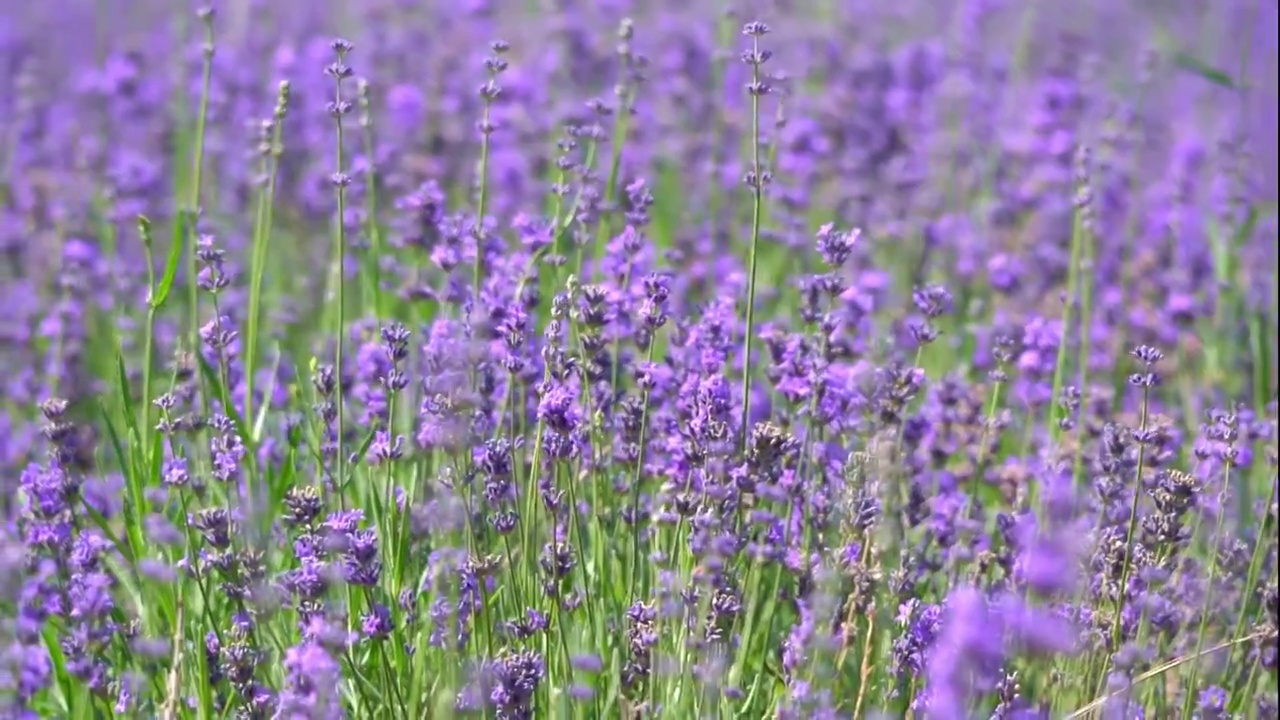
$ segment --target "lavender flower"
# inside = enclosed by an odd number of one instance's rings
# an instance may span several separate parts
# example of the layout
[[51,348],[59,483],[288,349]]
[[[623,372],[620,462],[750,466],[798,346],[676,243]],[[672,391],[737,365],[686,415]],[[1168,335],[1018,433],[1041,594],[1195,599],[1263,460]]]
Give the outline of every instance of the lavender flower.
[[[1277,501],[1275,113],[1252,89],[1274,79],[1271,3],[1209,2],[1195,18],[1159,13],[1151,3],[1074,3],[1072,15],[996,2],[807,4],[758,20],[697,3],[551,3],[532,14],[515,2],[351,4],[341,24],[361,46],[320,35],[320,15],[298,2],[241,3],[180,18],[168,3],[138,0],[89,16],[86,2],[7,3],[0,12],[0,628],[0,717],[30,718],[103,711],[130,717],[702,717],[1228,717],[1275,714]],[[1204,41],[1166,54],[1151,40],[1191,33]]]

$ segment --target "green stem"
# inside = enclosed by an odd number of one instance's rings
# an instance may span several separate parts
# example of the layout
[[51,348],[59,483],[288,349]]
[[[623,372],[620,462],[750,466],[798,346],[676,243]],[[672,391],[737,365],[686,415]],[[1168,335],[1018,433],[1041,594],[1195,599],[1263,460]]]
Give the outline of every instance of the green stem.
[[[344,416],[345,412],[345,394],[342,384],[344,374],[343,363],[344,352],[345,304],[345,241],[346,179],[343,173],[344,159],[344,142],[342,84],[343,77],[339,75],[335,80],[336,167],[335,171],[336,203],[336,223],[334,243],[335,262],[337,270],[336,324],[334,337],[336,360],[336,434],[335,481],[338,488],[345,488]],[[342,65],[345,58],[346,50],[338,50],[338,64]]]
[[[748,255],[748,283],[746,303],[745,332],[743,347],[743,367],[741,383],[742,409],[740,426],[741,436],[741,446],[745,449],[749,434],[752,353],[755,312],[754,314],[760,224],[763,202],[762,192],[763,184],[760,159],[759,120],[760,96],[757,91],[760,80],[760,66],[757,62],[752,67],[753,86],[751,96],[751,152],[753,181],[752,186],[753,194],[752,225]],[[752,47],[758,58],[759,50],[758,36],[753,36]]]
[[481,134],[481,144],[479,168],[479,185],[475,224],[473,232],[476,246],[473,273],[473,301],[478,303],[484,270],[484,226],[488,192],[487,180],[490,151],[491,100],[486,97],[484,104]]
[[1000,396],[1003,385],[1002,381],[996,381],[993,385],[992,393],[984,423],[978,458],[971,481],[971,494],[975,499],[978,495],[990,455],[988,448],[990,441],[990,432],[1000,400]]
[[1272,515],[1268,510],[1264,515],[1251,560],[1238,614],[1233,632],[1229,639],[1243,638],[1246,620],[1249,616],[1249,610],[1251,606],[1251,600],[1255,592],[1264,560],[1267,556],[1269,551],[1274,552],[1274,536],[1270,535]]
[[[710,152],[711,166],[714,180],[710,183],[707,210],[709,225],[709,236],[714,244],[717,238],[719,218],[721,210],[721,184],[718,179],[721,163],[722,139],[725,125],[725,113],[723,107],[717,104],[712,111],[712,122]],[[716,57],[712,64],[711,77],[710,97],[719,97],[723,90],[728,55],[722,51],[730,42],[732,27],[727,14],[723,14],[718,25]]]
[[[641,532],[639,517],[639,508],[644,460],[647,440],[648,414],[650,393],[647,389],[643,394],[638,444],[638,453],[632,483],[632,558],[628,597],[634,598],[637,579],[641,573],[640,558]],[[646,362],[651,365],[653,361],[656,337],[650,337],[646,355]]]
[[[593,134],[589,140],[578,189],[569,211],[562,221],[562,229],[557,228],[556,243],[556,254],[563,256],[563,242],[568,236],[573,223],[577,221],[577,212],[585,192],[588,180],[594,167],[598,150],[598,142]],[[585,246],[580,243],[577,249],[574,270],[577,277],[583,277],[583,268],[585,260]],[[558,285],[564,277],[564,270],[568,268],[568,263],[564,262],[554,277]]]
[[[1081,397],[1083,401],[1088,395],[1090,350],[1091,344],[1092,281],[1093,275],[1091,266],[1085,274],[1080,288],[1081,300],[1079,368]],[[1083,463],[1084,435],[1077,430],[1078,439],[1075,446],[1072,473],[1073,483],[1079,483],[1083,473]],[[1084,264],[1091,265],[1093,258],[1093,235],[1089,228],[1082,223],[1081,229]]]
[[[525,507],[521,517],[522,534],[520,546],[526,555],[530,579],[536,588],[538,568],[537,554],[532,543],[532,536],[536,529],[539,498],[538,480],[541,470],[542,447],[545,428],[545,421],[539,416],[535,429],[533,454],[530,463],[530,472],[524,489],[525,499]],[[544,368],[543,384],[550,380],[550,368]]]
[[188,233],[187,272],[187,283],[189,306],[189,347],[193,353],[199,353],[199,296],[196,245],[194,240],[198,235],[198,224],[204,167],[204,150],[212,71],[212,61],[215,51],[215,41],[213,17],[211,12],[202,16],[205,29],[205,42],[201,86],[201,95],[196,123],[196,144],[193,161],[193,175],[187,205],[187,219],[184,231]]
[[[630,87],[624,95],[615,117],[615,123],[613,131],[610,167],[604,194],[604,208],[611,208],[621,167],[622,155],[629,124],[629,120],[634,102],[635,89]],[[606,212],[601,219],[597,234],[595,248],[597,257],[603,256],[611,228],[611,215]]]
[[[1222,490],[1219,496],[1218,518],[1213,536],[1210,540],[1210,555],[1207,575],[1205,600],[1201,608],[1201,615],[1197,633],[1193,657],[1198,657],[1202,651],[1208,624],[1208,619],[1213,607],[1215,592],[1214,584],[1216,579],[1219,554],[1216,546],[1221,538],[1226,516],[1226,500],[1230,486],[1232,466],[1229,461],[1225,467]],[[1193,663],[1184,702],[1183,717],[1191,717],[1191,712],[1195,697],[1200,663]],[[1248,598],[1243,603],[1246,607]]]
[[379,317],[386,317],[388,310],[384,302],[380,262],[383,256],[382,237],[382,230],[378,220],[379,205],[377,172],[375,163],[376,151],[368,82],[361,79],[357,85],[357,94],[361,110],[360,125],[362,129],[363,146],[366,158],[365,173],[366,233],[370,241],[369,257],[367,262],[374,301],[374,308]]
[[[139,216],[138,221],[140,235],[143,242],[147,266],[148,286],[148,305],[144,339],[142,400],[143,406],[143,425],[141,429],[141,437],[144,454],[152,448],[151,435],[153,431],[152,412],[152,383],[154,335],[157,309],[156,295],[157,289],[153,252],[153,240],[150,221],[146,217]],[[158,457],[150,457],[152,466],[160,461]]]
[[[1118,588],[1111,633],[1111,652],[1117,652],[1121,646],[1122,628],[1122,618],[1127,592],[1127,583],[1129,578],[1133,556],[1133,545],[1138,519],[1139,502],[1142,494],[1142,480],[1145,462],[1146,444],[1140,443],[1129,519],[1126,534],[1125,550]],[[1145,432],[1148,419],[1150,386],[1144,386],[1143,391],[1140,425],[1140,431]],[[1107,653],[1102,659],[1102,671],[1099,676],[1099,694],[1104,687],[1111,655]]]
[[[1260,672],[1262,661],[1261,651],[1252,664],[1243,692],[1235,694],[1232,700],[1232,705],[1236,707],[1231,708],[1232,713],[1243,711],[1243,703],[1256,699],[1255,690]],[[1247,659],[1249,645],[1245,644],[1243,650]]]
[[[1129,206],[1126,216],[1125,228],[1120,239],[1118,264],[1120,277],[1119,287],[1121,308],[1129,307],[1132,283],[1126,278],[1128,261],[1134,251],[1135,237],[1139,229],[1142,214],[1139,210],[1141,204],[1134,200],[1139,194],[1144,176],[1138,171],[1139,163],[1133,163],[1126,179],[1126,198]],[[1135,110],[1135,127],[1141,131],[1145,97],[1150,84],[1149,78],[1144,77],[1136,89]],[[1116,328],[1118,335],[1118,347],[1127,347],[1128,323],[1119,323]],[[1115,388],[1117,397],[1122,389],[1123,373],[1117,373]],[[1140,144],[1134,151],[1139,153],[1142,149]]]
[[267,176],[266,185],[259,196],[253,239],[253,250],[244,362],[246,383],[244,419],[252,427],[256,427],[253,412],[255,373],[262,309],[262,288],[273,221],[274,197],[278,173],[282,128],[289,91],[289,83],[283,82],[280,86],[270,139],[271,145],[265,151],[263,163]]
[[1061,435],[1059,402],[1066,372],[1068,347],[1072,326],[1073,310],[1079,291],[1079,268],[1084,237],[1083,221],[1078,209],[1073,218],[1070,257],[1070,263],[1068,268],[1067,295],[1062,314],[1062,324],[1053,378],[1052,391],[1048,404],[1046,421],[1052,444],[1056,445]]

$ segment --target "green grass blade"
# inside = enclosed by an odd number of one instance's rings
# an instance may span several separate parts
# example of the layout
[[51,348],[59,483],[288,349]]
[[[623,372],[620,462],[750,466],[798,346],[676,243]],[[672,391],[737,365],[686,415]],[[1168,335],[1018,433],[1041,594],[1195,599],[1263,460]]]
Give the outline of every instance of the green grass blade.
[[153,307],[159,308],[163,306],[169,295],[175,280],[178,267],[182,260],[185,243],[185,214],[180,211],[175,216],[169,250],[164,271],[152,302]]
[[1190,73],[1218,86],[1230,89],[1237,89],[1238,85],[1228,73],[1209,64],[1185,51],[1177,51],[1173,58],[1174,65],[1184,71]]
[[118,387],[123,407],[125,420],[131,435],[131,441],[137,441],[140,437],[137,419],[136,407],[130,389],[123,354],[118,351],[116,357]]

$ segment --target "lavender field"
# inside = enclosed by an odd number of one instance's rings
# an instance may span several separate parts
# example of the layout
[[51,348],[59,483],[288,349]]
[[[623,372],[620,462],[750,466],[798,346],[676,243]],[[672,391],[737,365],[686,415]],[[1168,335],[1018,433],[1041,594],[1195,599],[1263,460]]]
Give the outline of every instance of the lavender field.
[[0,21],[0,718],[493,719],[1268,718],[1277,717],[1278,62],[1278,6],[1271,0],[360,0],[221,0],[208,8],[170,0],[2,0]]

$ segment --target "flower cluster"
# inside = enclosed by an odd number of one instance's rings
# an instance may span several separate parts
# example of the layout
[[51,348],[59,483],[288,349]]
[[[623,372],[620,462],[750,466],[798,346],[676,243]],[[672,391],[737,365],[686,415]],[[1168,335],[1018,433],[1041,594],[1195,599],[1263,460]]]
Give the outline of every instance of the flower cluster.
[[336,16],[290,0],[184,11],[163,0],[116,4],[48,0],[0,8],[0,539],[0,717],[176,718],[806,718],[1274,717],[1278,644],[1276,112],[1260,91],[1275,83],[1275,4],[1227,0],[1179,18],[1143,2],[1021,3],[777,3],[767,22],[693,3],[348,3]]

